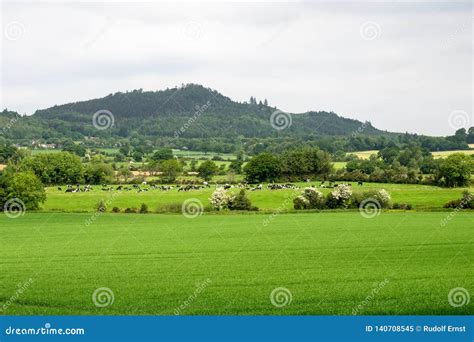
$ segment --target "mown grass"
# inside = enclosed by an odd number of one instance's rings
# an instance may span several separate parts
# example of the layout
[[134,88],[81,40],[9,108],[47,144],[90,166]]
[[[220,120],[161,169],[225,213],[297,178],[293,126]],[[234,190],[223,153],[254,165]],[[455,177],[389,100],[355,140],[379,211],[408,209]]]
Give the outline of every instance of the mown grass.
[[[328,213],[269,215],[203,215],[193,219],[178,215],[100,215],[88,226],[92,214],[28,213],[14,220],[0,215],[1,239],[0,260],[0,306],[5,314],[174,314],[176,309],[188,300],[180,314],[352,314],[360,304],[357,314],[435,314],[452,315],[473,313],[473,303],[457,308],[448,304],[448,294],[451,289],[461,287],[473,292],[472,259],[473,255],[472,232],[473,214],[461,212],[453,215],[445,227],[439,225],[448,213],[383,213],[372,219],[363,218],[359,213]],[[99,309],[92,303],[92,293],[99,287],[109,287],[114,293],[114,304]],[[291,292],[292,302],[279,309],[270,303],[271,290],[282,286]],[[18,296],[18,285],[31,278],[33,282]],[[16,296],[10,305],[4,306],[12,296]],[[196,288],[206,282],[198,295]]]
[[[99,200],[110,201],[110,208],[115,206],[124,209],[128,207],[140,207],[141,203],[146,203],[151,211],[161,207],[180,204],[190,198],[198,198],[204,206],[208,205],[210,196],[214,190],[214,187],[201,190],[195,190],[187,192],[179,192],[175,189],[170,191],[151,190],[147,192],[137,193],[137,191],[107,192],[101,191],[99,186],[95,186],[93,191],[86,193],[64,193],[64,186],[60,192],[56,187],[47,187],[47,199],[43,206],[44,211],[94,211]],[[415,210],[440,210],[448,201],[460,198],[463,188],[449,189],[430,186],[403,184],[392,184],[364,183],[363,187],[352,182],[354,191],[365,191],[385,188],[391,195],[394,202],[411,204]],[[253,204],[263,211],[284,210],[292,210],[293,206],[292,199],[299,194],[301,190],[265,190],[259,191],[248,191],[247,193]],[[310,185],[319,185],[320,181],[310,183],[295,183],[302,187]],[[330,189],[319,189],[326,194]],[[233,189],[236,193],[239,189]]]

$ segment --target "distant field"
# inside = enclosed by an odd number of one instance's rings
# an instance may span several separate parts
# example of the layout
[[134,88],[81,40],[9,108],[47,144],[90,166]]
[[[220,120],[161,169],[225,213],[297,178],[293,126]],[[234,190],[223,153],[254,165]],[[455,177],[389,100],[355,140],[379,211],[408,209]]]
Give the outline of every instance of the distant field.
[[469,155],[474,155],[474,150],[455,150],[451,151],[444,151],[432,152],[432,154],[435,159],[440,158],[444,158],[454,153],[461,153]]
[[97,148],[98,151],[103,152],[109,154],[115,154],[119,152],[119,149],[117,148]]
[[207,152],[207,153],[199,151],[195,151],[181,150],[173,149],[173,153],[175,156],[187,158],[192,158],[197,159],[201,158],[212,159],[212,157],[216,156],[220,156],[224,159],[236,159],[236,156],[233,154],[223,153]]
[[[358,213],[327,213],[268,215],[205,215],[192,219],[179,215],[101,215],[90,225],[85,224],[92,214],[28,213],[14,220],[0,215],[2,235],[0,254],[0,308],[17,293],[19,285],[31,279],[31,284],[5,309],[4,314],[41,315],[85,314],[102,315],[134,315],[150,314],[173,315],[178,307],[183,306],[179,314],[224,314],[231,315],[254,314],[278,315],[322,314],[351,315],[358,306],[357,314],[443,315],[474,314],[473,303],[456,308],[448,304],[448,294],[452,288],[462,287],[471,290],[474,283],[471,260],[473,256],[472,230],[473,214],[458,212],[444,229],[439,226],[448,213],[384,213],[373,219],[364,218]],[[101,308],[93,305],[92,294],[97,288],[109,288],[115,299],[111,305]],[[283,308],[272,305],[270,295],[278,287],[291,298]]]
[[[463,150],[441,151],[437,151],[431,152],[434,158],[443,158],[448,156],[454,153],[463,153],[469,155],[474,155],[474,149],[472,150]],[[362,159],[367,159],[373,154],[377,154],[379,150],[371,150],[367,151],[349,152],[346,154],[353,154],[357,156]],[[471,144],[470,147],[473,148],[474,144]]]
[[57,153],[61,152],[61,149],[31,149],[31,154],[34,155],[42,153]]
[[347,155],[352,154],[356,155],[358,158],[365,159],[369,159],[369,157],[373,154],[375,154],[375,156],[378,152],[378,150],[367,150],[369,151],[364,151],[350,152],[346,153]]
[[[185,192],[179,192],[175,189],[170,191],[151,190],[147,192],[136,193],[136,191],[108,192],[101,191],[99,186],[95,186],[93,192],[81,193],[64,193],[64,186],[61,192],[55,187],[47,188],[47,200],[43,206],[44,210],[50,211],[54,210],[75,211],[94,211],[97,203],[101,200],[113,199],[110,207],[116,206],[122,209],[129,207],[138,208],[142,203],[146,203],[153,212],[158,207],[162,209],[171,206],[179,207],[187,198],[198,198],[206,207],[214,188]],[[441,209],[446,202],[461,197],[462,189],[449,189],[430,186],[399,184],[364,183],[362,187],[352,182],[354,191],[364,191],[384,188],[391,194],[393,201],[412,204],[415,209]],[[293,210],[292,200],[302,190],[263,190],[261,191],[248,191],[247,193],[253,204],[264,211],[281,210]],[[310,183],[296,183],[302,188],[309,184],[318,185],[319,181]],[[322,192],[327,193],[329,189],[321,189]]]
[[342,169],[346,166],[347,162],[334,162],[333,165],[334,163],[334,167],[337,171],[338,169]]

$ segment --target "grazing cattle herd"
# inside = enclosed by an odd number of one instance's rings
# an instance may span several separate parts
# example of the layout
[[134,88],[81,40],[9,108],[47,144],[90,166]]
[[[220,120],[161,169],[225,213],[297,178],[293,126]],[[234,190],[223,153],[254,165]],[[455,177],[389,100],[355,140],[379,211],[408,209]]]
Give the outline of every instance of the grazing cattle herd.
[[[135,191],[138,193],[152,190],[169,191],[175,189],[179,192],[186,192],[194,190],[202,190],[206,188],[211,188],[211,185],[207,182],[203,182],[199,184],[164,185],[148,185],[146,181],[141,184],[123,185],[110,185],[104,184],[100,187],[102,191]],[[217,188],[221,187],[227,190],[233,188],[244,189],[250,191],[256,191],[265,189],[263,184],[252,185],[243,182],[236,184],[223,184],[215,183],[213,186]],[[68,193],[89,192],[93,190],[92,185],[85,185],[81,187],[78,183],[77,185],[67,185],[65,192]],[[281,184],[275,183],[269,183],[266,188],[270,190],[293,189],[299,189],[300,186],[290,183]],[[318,185],[310,185],[310,187],[317,188],[334,188],[338,186],[338,184],[333,182],[327,182],[323,181]],[[63,192],[62,187],[58,187],[57,190]],[[363,182],[358,182],[359,187],[363,185]],[[353,186],[349,182],[348,186]],[[307,180],[308,184],[311,180]]]

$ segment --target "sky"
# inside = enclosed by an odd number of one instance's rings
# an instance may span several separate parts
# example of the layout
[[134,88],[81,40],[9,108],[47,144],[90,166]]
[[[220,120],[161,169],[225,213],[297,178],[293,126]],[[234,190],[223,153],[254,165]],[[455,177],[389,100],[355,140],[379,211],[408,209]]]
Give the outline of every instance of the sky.
[[45,3],[21,1],[1,3],[1,107],[27,114],[55,105],[102,97],[111,93],[136,89],[159,90],[187,83],[197,83],[215,89],[234,100],[245,101],[254,96],[259,100],[268,99],[269,104],[291,113],[322,110],[334,112],[342,116],[370,122],[379,129],[433,135],[451,135],[457,128],[474,126],[472,76],[473,14],[471,2],[326,2],[242,2],[238,3],[108,2],[72,2],[56,1]]

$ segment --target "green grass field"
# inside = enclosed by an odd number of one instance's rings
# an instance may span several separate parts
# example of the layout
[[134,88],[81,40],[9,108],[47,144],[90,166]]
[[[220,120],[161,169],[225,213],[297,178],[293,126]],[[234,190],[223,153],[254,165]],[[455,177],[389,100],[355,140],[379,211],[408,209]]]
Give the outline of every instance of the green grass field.
[[[146,203],[151,211],[155,211],[158,207],[165,208],[171,205],[180,206],[187,198],[198,198],[206,207],[214,188],[184,192],[179,192],[175,189],[170,191],[153,190],[139,193],[135,191],[125,192],[104,192],[100,190],[100,186],[95,186],[93,191],[86,193],[64,193],[64,186],[62,192],[55,187],[47,188],[47,199],[43,206],[45,211],[94,211],[99,200],[110,200],[110,207],[116,206],[122,209],[129,207],[139,208],[142,203]],[[441,210],[444,204],[451,200],[460,198],[463,189],[450,189],[421,185],[365,183],[362,187],[352,182],[354,191],[365,191],[384,188],[390,193],[394,202],[413,204],[414,210]],[[248,191],[247,193],[253,204],[263,211],[271,211],[276,209],[288,211],[293,209],[292,199],[300,193],[302,190],[278,190]],[[307,183],[295,183],[302,187],[308,186]],[[319,189],[326,194],[330,189]],[[314,182],[309,184],[319,184],[319,182]]]
[[[439,223],[448,216],[447,212],[413,213],[383,213],[372,219],[363,218],[358,212],[267,215],[203,215],[193,219],[178,215],[101,214],[90,226],[85,224],[92,214],[28,213],[14,220],[0,215],[1,242],[0,257],[0,306],[5,314],[112,314],[174,314],[176,309],[183,315],[194,314],[348,314],[410,314],[445,315],[474,314],[473,302],[458,308],[448,304],[448,294],[452,288],[463,287],[472,293],[474,282],[472,270],[473,245],[472,240],[473,214],[468,212],[455,213],[444,228]],[[103,308],[93,305],[92,292],[101,287],[110,288],[115,299],[112,304]],[[285,288],[292,301],[281,307],[273,306],[270,297],[275,288]],[[18,286],[30,280],[30,284],[18,295]]]
[[173,149],[173,154],[176,156],[186,158],[190,158],[197,159],[201,158],[210,159],[215,156],[219,156],[223,158],[223,159],[227,159],[232,160],[237,158],[234,154],[226,153],[208,152],[206,153],[201,151],[197,151],[183,150]]

